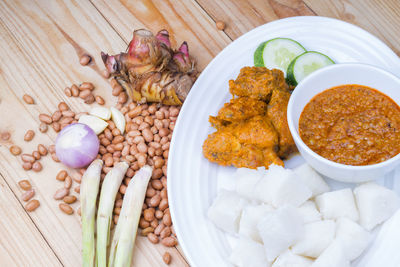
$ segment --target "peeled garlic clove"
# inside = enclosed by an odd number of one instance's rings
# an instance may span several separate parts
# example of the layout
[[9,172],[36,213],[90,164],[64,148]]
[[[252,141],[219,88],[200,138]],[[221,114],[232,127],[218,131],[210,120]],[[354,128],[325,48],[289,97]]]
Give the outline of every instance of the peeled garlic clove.
[[95,116],[104,120],[109,120],[111,116],[111,112],[110,109],[103,107],[95,107],[90,110],[89,114]]
[[101,119],[95,116],[89,115],[82,115],[79,119],[79,121],[77,122],[85,124],[88,126],[98,135],[102,132],[104,131],[104,130],[108,125],[108,123]]
[[117,109],[113,107],[110,108],[111,112],[111,117],[113,121],[114,122],[117,129],[123,134],[125,130],[125,127],[126,123],[124,115]]

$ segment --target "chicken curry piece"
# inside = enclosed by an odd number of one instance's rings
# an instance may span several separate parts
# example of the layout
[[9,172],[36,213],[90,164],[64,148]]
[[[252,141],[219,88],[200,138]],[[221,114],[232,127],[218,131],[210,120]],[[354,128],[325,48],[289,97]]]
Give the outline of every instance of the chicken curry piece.
[[270,70],[264,67],[243,67],[236,80],[229,81],[229,87],[233,98],[220,109],[217,116],[210,116],[209,120],[211,124],[217,131],[209,135],[203,145],[203,154],[207,159],[220,165],[240,167],[255,168],[263,166],[267,168],[272,164],[283,165],[282,159],[297,150],[288,127],[286,113],[290,93],[282,72],[276,69]]

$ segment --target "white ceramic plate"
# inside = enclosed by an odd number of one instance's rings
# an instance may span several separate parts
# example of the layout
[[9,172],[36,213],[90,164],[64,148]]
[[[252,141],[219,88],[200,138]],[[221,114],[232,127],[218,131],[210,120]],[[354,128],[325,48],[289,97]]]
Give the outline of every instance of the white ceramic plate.
[[[259,27],[243,35],[228,46],[213,59],[197,80],[184,104],[176,125],[171,146],[168,167],[168,189],[170,209],[175,230],[181,247],[191,266],[219,267],[230,266],[228,259],[231,249],[231,237],[216,228],[207,218],[207,211],[220,187],[228,188],[234,184],[230,176],[234,171],[234,167],[222,167],[211,163],[202,156],[202,143],[213,130],[208,121],[209,115],[215,115],[225,102],[229,102],[228,80],[236,78],[241,68],[245,66],[253,66],[253,54],[259,43],[275,37],[288,37],[298,41],[308,50],[315,50],[326,54],[336,62],[357,62],[370,64],[380,67],[400,76],[400,61],[396,54],[382,42],[367,32],[353,25],[338,20],[321,17],[295,17],[275,21]],[[378,182],[400,193],[400,183],[395,183],[394,175],[400,177],[400,171],[394,171]],[[294,156],[284,164],[290,168],[298,165],[304,161],[300,156]],[[347,185],[329,180],[330,186],[334,189],[352,185]]]

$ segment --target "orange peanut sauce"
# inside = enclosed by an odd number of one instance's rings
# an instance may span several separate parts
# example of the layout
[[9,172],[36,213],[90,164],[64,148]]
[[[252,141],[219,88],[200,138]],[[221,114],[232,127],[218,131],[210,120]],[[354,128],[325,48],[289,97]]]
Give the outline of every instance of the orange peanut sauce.
[[351,84],[353,85],[342,85],[328,89],[315,96],[305,107],[300,117],[299,124],[299,128],[300,136],[307,146],[315,152],[325,158],[338,163],[349,165],[369,165],[379,163],[389,159],[400,153],[400,108],[392,99],[372,88],[366,86]]

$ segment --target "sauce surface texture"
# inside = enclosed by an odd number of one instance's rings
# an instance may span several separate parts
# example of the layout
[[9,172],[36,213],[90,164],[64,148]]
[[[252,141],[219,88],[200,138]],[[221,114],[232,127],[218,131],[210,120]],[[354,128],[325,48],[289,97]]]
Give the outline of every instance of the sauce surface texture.
[[336,162],[348,165],[369,165],[381,162],[393,157],[400,152],[400,107],[389,97],[369,87],[358,85],[342,85],[324,91],[314,97],[305,107],[300,117],[299,124],[299,129],[300,135],[305,144],[315,152],[325,158]]

